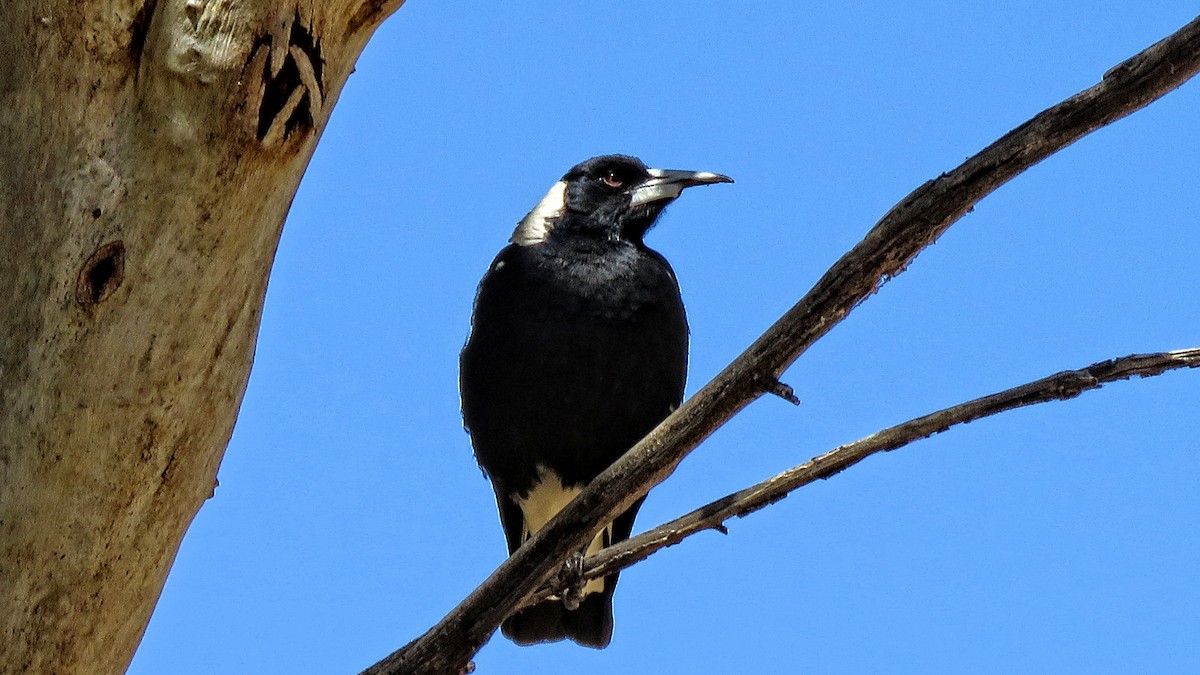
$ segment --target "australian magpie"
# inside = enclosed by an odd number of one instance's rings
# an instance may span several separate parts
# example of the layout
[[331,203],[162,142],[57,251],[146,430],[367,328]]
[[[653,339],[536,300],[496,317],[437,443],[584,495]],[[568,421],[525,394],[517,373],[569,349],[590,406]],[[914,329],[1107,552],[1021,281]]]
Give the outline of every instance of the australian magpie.
[[[635,157],[611,155],[592,158],[570,169],[519,224],[482,279],[476,295],[470,335],[461,355],[460,382],[463,416],[478,462],[492,482],[510,555],[591,481],[680,404],[686,378],[688,329],[678,284],[669,263],[642,240],[666,206],[690,186],[733,181],[715,173],[649,169]],[[613,627],[612,600],[618,574],[583,584],[582,600],[552,599],[515,614],[504,622],[501,632],[520,645],[569,638],[582,645],[603,649],[610,641]],[[640,500],[609,524],[582,553],[587,555],[629,537]]]

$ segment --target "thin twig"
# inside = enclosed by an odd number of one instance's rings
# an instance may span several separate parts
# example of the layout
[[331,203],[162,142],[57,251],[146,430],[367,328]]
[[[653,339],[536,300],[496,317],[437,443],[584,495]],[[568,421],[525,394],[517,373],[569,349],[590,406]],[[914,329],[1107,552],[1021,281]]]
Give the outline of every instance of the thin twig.
[[902,200],[793,307],[745,352],[606,471],[429,631],[365,671],[368,675],[459,672],[503,620],[549,579],[572,551],[580,550],[605,524],[671,474],[680,461],[706,437],[773,386],[785,369],[885,281],[901,272],[926,247],[985,196],[1026,169],[1096,129],[1136,111],[1182,84],[1200,70],[1200,17],[1172,35],[1107,72],[1100,83],[1035,116],[947,174],[926,183]]
[[[894,450],[959,425],[1020,407],[1056,400],[1066,400],[1110,382],[1135,376],[1150,377],[1175,369],[1200,367],[1200,347],[1169,352],[1133,355],[1097,363],[1082,369],[1062,372],[987,396],[968,401],[897,425],[837,448],[748,488],[727,495],[678,518],[601,551],[584,562],[583,580],[590,580],[624,569],[693,534],[710,529],[726,532],[723,522],[733,517],[742,517],[786,497],[793,491],[817,480],[829,478],[875,453]],[[553,592],[543,588],[527,600],[526,605],[546,600]]]

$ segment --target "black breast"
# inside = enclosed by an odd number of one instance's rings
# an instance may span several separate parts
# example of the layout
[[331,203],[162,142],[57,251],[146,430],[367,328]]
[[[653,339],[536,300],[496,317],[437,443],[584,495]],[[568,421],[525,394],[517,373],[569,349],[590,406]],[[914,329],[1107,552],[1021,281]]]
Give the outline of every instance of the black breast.
[[598,242],[591,249],[554,250],[550,244],[508,247],[499,254],[479,287],[470,337],[461,357],[461,387],[464,417],[480,464],[503,491],[524,491],[535,478],[538,463],[557,472],[566,484],[584,484],[604,469],[676,407],[682,399],[686,371],[687,325],[677,283],[668,263],[655,252],[623,242]]

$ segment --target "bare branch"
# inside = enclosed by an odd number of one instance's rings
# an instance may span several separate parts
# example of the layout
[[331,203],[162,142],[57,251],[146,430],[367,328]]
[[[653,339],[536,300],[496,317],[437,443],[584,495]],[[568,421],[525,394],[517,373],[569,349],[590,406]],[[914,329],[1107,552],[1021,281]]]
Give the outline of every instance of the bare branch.
[[[590,580],[624,569],[694,534],[711,528],[725,533],[724,522],[732,517],[742,517],[782,499],[801,486],[835,475],[873,454],[893,450],[942,432],[954,426],[1021,407],[1056,400],[1067,400],[1110,382],[1135,377],[1149,377],[1180,368],[1200,368],[1200,351],[1200,347],[1169,352],[1132,355],[1093,364],[1083,369],[1062,372],[987,396],[975,399],[893,426],[862,439],[842,446],[750,487],[725,496],[680,517],[603,550],[585,561],[582,579]],[[527,605],[545,600],[554,592],[544,587],[526,601]]]
[[925,184],[903,199],[794,306],[745,352],[605,472],[433,628],[368,669],[365,673],[460,673],[473,655],[490,637],[500,622],[548,580],[572,551],[580,550],[607,522],[667,477],[695,446],[760,395],[773,390],[781,373],[815,342],[889,278],[902,272],[914,257],[985,196],[1026,169],[1092,131],[1140,109],[1190,79],[1200,68],[1200,17],[1172,35],[1107,72],[1100,83],[1033,117],[951,172]]

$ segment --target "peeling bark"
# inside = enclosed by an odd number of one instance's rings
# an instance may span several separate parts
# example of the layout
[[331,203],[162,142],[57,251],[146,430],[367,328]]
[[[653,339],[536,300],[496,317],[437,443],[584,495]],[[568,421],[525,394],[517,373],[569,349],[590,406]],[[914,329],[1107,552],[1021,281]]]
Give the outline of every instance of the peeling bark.
[[122,671],[132,658],[183,535],[201,504],[208,498],[246,386],[269,271],[284,218],[329,112],[368,37],[403,0],[306,2],[179,0],[76,2],[53,0],[32,8],[22,2],[0,5],[0,149],[0,304],[0,608],[0,672],[112,673]]

